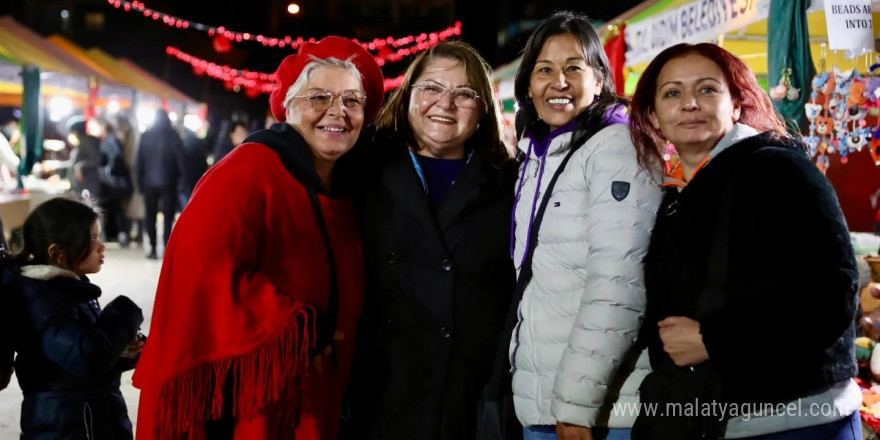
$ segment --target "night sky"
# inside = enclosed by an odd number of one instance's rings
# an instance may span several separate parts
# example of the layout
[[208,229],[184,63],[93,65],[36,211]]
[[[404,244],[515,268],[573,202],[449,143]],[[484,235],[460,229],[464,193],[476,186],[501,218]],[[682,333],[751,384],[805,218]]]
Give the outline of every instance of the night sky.
[[[556,9],[573,9],[586,13],[596,20],[607,21],[639,2],[635,0],[598,1],[594,0],[569,1],[559,0],[400,0],[401,8],[397,24],[390,17],[389,1],[347,0],[295,0],[303,9],[296,17],[286,13],[287,0],[228,0],[200,1],[143,0],[146,7],[185,19],[213,26],[224,26],[230,30],[281,37],[285,35],[320,38],[332,34],[368,40],[376,37],[403,36],[444,29],[459,20],[464,25],[461,39],[474,45],[493,67],[509,62],[518,56],[528,36],[528,27]],[[291,49],[267,48],[255,42],[232,43],[232,49],[226,53],[215,52],[208,33],[192,29],[177,29],[135,13],[116,9],[103,0],[25,0],[20,2],[0,2],[0,14],[11,14],[19,21],[44,35],[61,33],[85,48],[97,46],[114,56],[129,58],[190,96],[209,105],[209,119],[215,122],[227,118],[234,109],[240,109],[260,119],[267,108],[267,95],[249,100],[244,94],[227,91],[221,81],[194,74],[190,66],[165,54],[165,46],[173,45],[188,53],[213,62],[256,71],[272,72],[283,57],[291,53]],[[387,78],[401,74],[410,59],[405,59],[382,68]],[[93,12],[103,12],[104,24],[98,29],[90,29],[85,22]],[[61,10],[70,11],[66,24],[61,18]],[[499,45],[499,33],[505,35],[503,44]]]

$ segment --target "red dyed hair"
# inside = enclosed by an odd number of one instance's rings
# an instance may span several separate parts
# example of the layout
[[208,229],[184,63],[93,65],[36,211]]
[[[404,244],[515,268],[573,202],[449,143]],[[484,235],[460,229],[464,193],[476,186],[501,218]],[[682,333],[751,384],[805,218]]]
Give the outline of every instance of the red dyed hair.
[[662,160],[661,148],[665,146],[666,142],[661,132],[652,126],[650,116],[653,111],[657,89],[657,80],[662,69],[670,60],[693,54],[700,55],[716,63],[723,72],[733,103],[740,106],[741,112],[738,122],[752,127],[760,132],[773,131],[782,136],[787,136],[783,119],[774,108],[768,95],[758,84],[754,74],[744,62],[732,53],[714,44],[709,43],[691,44],[683,43],[665,49],[653,59],[642,74],[632,98],[630,117],[630,128],[632,140],[640,154],[651,160]]

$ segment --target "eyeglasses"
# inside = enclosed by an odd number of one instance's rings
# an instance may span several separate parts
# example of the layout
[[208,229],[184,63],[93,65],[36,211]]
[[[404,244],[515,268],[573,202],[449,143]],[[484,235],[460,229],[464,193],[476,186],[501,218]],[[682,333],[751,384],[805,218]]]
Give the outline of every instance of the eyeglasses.
[[448,92],[451,96],[453,101],[457,107],[466,108],[472,108],[477,106],[479,95],[475,90],[465,87],[460,87],[449,89],[438,84],[428,83],[421,83],[411,86],[419,91],[424,99],[431,102],[439,102]]
[[308,91],[306,95],[302,95],[294,96],[294,98],[306,100],[310,102],[314,110],[319,111],[324,111],[330,108],[334,101],[338,98],[344,108],[351,111],[363,111],[366,99],[366,96],[358,90],[346,90],[339,93],[338,95],[324,89],[313,89]]

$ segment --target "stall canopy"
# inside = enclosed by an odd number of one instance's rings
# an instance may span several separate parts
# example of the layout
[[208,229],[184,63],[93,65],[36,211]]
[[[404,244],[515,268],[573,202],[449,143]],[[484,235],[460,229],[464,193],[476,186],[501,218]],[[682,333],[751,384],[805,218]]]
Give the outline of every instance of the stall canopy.
[[[796,57],[794,47],[803,43],[807,68],[801,67],[800,77],[791,79],[801,91],[800,99],[775,100],[774,104],[786,117],[797,122],[800,118],[786,114],[785,110],[802,110],[804,99],[810,99],[812,68],[817,72],[831,71],[833,66],[844,72],[858,71],[863,73],[871,71],[870,66],[877,62],[877,53],[872,51],[859,54],[827,50],[828,34],[824,0],[659,0],[640,5],[641,11],[629,11],[609,23],[625,25],[626,55],[627,93],[631,93],[640,73],[656,53],[677,43],[715,42],[744,60],[767,89],[780,83],[781,57]],[[830,157],[821,167],[834,187],[851,231],[872,231],[879,208],[880,178],[879,162],[868,152],[876,147],[852,150],[825,139],[840,154],[817,155],[813,157]],[[797,14],[805,10],[806,30],[803,37],[781,31],[793,31],[796,16],[785,16],[781,11]],[[880,26],[880,2],[872,1],[872,18],[875,35]],[[811,135],[811,123],[801,121],[799,129],[805,135]],[[789,41],[780,41],[781,36],[789,36]],[[773,41],[768,42],[768,35],[772,35]]]
[[[643,3],[608,22],[626,25],[625,34],[627,48],[625,64],[629,72],[641,72],[652,58],[664,48],[683,42],[691,43],[713,41],[742,58],[758,76],[766,76],[768,72],[768,52],[767,48],[768,18],[771,0],[662,0]],[[817,69],[821,69],[820,65],[823,55],[827,66],[835,65],[865,68],[866,57],[849,59],[843,51],[823,51],[823,44],[828,41],[824,4],[821,0],[813,0],[808,10],[807,20],[809,33],[810,51]],[[876,30],[880,23],[880,2],[874,2],[873,22]],[[866,60],[870,65],[874,60]]]
[[1,16],[0,21],[0,53],[5,54],[6,59],[16,64],[37,66],[45,71],[61,73],[77,76],[86,76],[88,72],[80,70],[66,60],[62,60],[45,44],[39,44],[40,37],[27,28],[19,24],[9,16]]
[[115,58],[98,48],[91,48],[86,51],[87,56],[100,63],[110,70],[117,76],[126,78],[126,81],[144,93],[138,100],[145,101],[154,100],[157,104],[162,100],[166,100],[170,106],[196,104],[195,100],[178,91],[163,81],[149,74],[130,61]]
[[[44,92],[56,95],[63,95],[73,99],[85,100],[87,96],[86,79],[88,72],[82,71],[79,67],[60,58],[43,44],[35,42],[40,40],[26,37],[33,32],[17,24],[14,20],[7,16],[2,16],[0,20],[0,105],[9,106],[22,106],[23,83],[22,78],[22,68],[26,66],[32,66],[54,74],[55,78],[48,78],[43,86]],[[82,87],[70,88],[65,86],[72,82],[82,83]]]
[[125,58],[120,58],[120,63],[138,74],[144,81],[149,82],[158,90],[164,98],[186,105],[196,105],[198,103],[187,95],[145,70],[137,64]]
[[87,55],[85,49],[59,35],[53,35],[46,38],[48,43],[72,57],[84,65],[99,73],[103,81],[98,89],[98,105],[103,107],[111,100],[117,101],[122,109],[130,107],[134,92],[137,86],[133,84],[125,77],[121,77],[115,74],[103,64],[99,63]]
[[85,101],[89,95],[89,76],[100,74],[56,50],[37,34],[8,16],[1,16],[0,21],[0,45],[9,56],[5,58],[15,64],[4,64],[4,68],[0,70],[0,99],[7,105],[20,105],[22,109],[22,118],[21,122],[26,154],[20,164],[20,172],[28,172],[30,168],[42,155],[42,129],[41,94],[47,93]]
[[2,16],[0,20],[0,32],[4,32],[0,41],[9,41],[10,45],[20,44],[29,46],[30,50],[35,50],[55,60],[62,62],[67,69],[59,68],[52,63],[40,62],[30,63],[40,67],[43,72],[55,72],[68,74],[60,78],[54,79],[46,78],[45,83],[56,85],[84,92],[89,92],[89,80],[96,80],[110,87],[119,86],[106,70],[92,63],[85,62],[74,55],[51,43],[45,38],[23,25],[19,23],[9,16]]

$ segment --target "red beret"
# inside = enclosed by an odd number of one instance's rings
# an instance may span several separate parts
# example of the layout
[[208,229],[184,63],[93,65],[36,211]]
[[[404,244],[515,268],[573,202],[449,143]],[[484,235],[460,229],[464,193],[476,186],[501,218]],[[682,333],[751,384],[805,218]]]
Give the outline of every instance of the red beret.
[[290,55],[284,58],[275,73],[277,86],[270,94],[270,105],[273,115],[277,121],[282,122],[286,121],[286,113],[283,102],[289,88],[297,79],[305,66],[313,61],[311,56],[322,59],[333,57],[338,59],[345,60],[351,59],[362,75],[364,90],[367,97],[365,112],[365,122],[370,123],[378,112],[384,98],[384,82],[382,72],[372,55],[359,44],[349,39],[336,36],[328,36],[315,43],[304,43],[297,54]]

